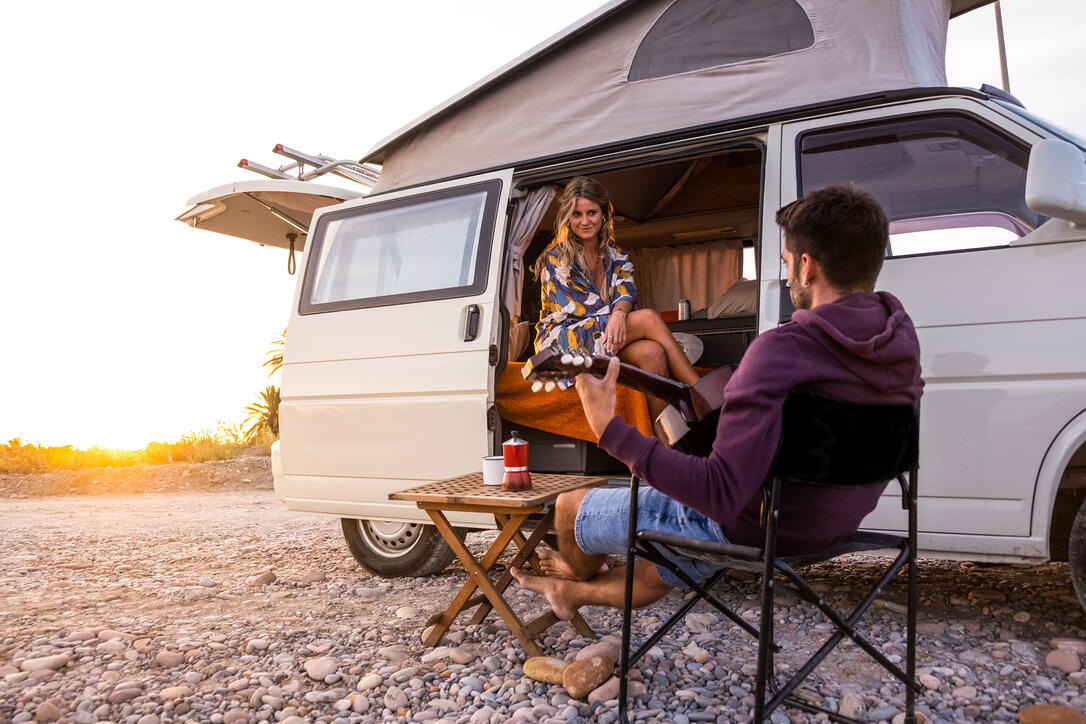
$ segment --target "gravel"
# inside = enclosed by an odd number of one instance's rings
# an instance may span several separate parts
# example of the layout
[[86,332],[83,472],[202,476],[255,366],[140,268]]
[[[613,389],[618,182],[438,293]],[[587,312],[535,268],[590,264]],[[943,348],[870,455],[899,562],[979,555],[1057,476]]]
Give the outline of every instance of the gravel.
[[[479,626],[468,626],[463,616],[437,648],[423,647],[418,638],[427,618],[445,606],[466,579],[459,564],[431,578],[386,580],[367,576],[349,556],[334,518],[291,513],[263,485],[227,487],[226,492],[0,499],[0,525],[5,543],[0,565],[0,722],[50,721],[161,724],[168,722],[414,722],[469,723],[618,721],[613,699],[571,699],[562,686],[537,683],[523,675],[524,652],[494,614]],[[918,708],[936,722],[1017,721],[1019,710],[1034,704],[1055,704],[1086,712],[1086,620],[1071,589],[1066,563],[1026,568],[926,560],[921,563],[919,670],[925,689]],[[738,628],[704,605],[650,651],[634,674],[646,688],[632,707],[637,722],[747,721],[753,704],[754,645]],[[856,646],[846,642],[819,667],[804,689],[866,721],[890,721],[903,710],[904,688],[875,667]],[[778,638],[786,643],[777,670],[786,674],[821,643],[829,626],[811,607],[789,599],[775,613]],[[808,572],[828,600],[846,607],[876,572],[876,556],[858,556]],[[892,661],[904,658],[903,581],[888,588],[889,603],[874,606],[861,628]],[[726,601],[750,621],[757,617],[757,584],[750,576],[735,573],[717,587]],[[542,644],[546,654],[570,661],[591,644],[563,622],[549,630]],[[634,637],[642,638],[683,599],[677,592],[634,616]],[[618,635],[620,614],[603,608],[586,608],[586,618],[607,645]],[[509,600],[527,618],[544,610],[540,598],[511,588]],[[773,720],[789,724],[825,720],[790,709]],[[494,533],[469,534],[468,545],[481,554]]]

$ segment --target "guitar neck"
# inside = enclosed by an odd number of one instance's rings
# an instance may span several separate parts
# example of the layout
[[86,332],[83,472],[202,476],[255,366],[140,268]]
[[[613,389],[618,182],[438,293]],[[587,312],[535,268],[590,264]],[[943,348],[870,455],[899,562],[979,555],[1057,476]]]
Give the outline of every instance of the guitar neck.
[[[692,396],[693,388],[683,383],[644,370],[629,364],[620,362],[618,383],[657,398],[677,408],[687,421],[695,421],[697,417]],[[607,372],[609,360],[603,357],[594,357],[590,368],[586,370],[601,379]]]

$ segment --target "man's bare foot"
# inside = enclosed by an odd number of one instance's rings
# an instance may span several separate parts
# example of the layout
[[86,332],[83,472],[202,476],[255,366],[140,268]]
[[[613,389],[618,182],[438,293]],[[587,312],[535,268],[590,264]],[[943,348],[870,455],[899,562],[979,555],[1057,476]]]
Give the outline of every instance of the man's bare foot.
[[606,572],[608,568],[606,563],[602,564],[598,570],[589,577],[578,576],[560,551],[552,550],[543,550],[539,552],[540,566],[545,575],[577,581],[584,581]]
[[575,616],[577,609],[567,597],[567,581],[556,577],[547,577],[530,575],[513,566],[510,571],[514,577],[523,588],[541,594],[547,601],[558,618],[564,620],[570,620]]

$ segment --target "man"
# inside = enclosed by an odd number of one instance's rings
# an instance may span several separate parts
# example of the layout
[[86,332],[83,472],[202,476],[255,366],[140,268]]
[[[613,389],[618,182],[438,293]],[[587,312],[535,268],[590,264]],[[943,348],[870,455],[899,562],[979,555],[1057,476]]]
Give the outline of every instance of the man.
[[[584,374],[576,382],[587,419],[602,447],[652,486],[640,488],[638,527],[703,539],[761,546],[765,535],[759,524],[760,486],[770,468],[780,433],[782,404],[788,392],[798,386],[857,403],[912,403],[920,397],[923,385],[916,332],[900,302],[888,292],[873,292],[888,241],[888,221],[873,197],[849,184],[819,189],[777,211],[776,220],[784,234],[783,260],[787,266],[790,295],[796,310],[790,322],[755,338],[724,390],[725,403],[709,458],[686,455],[645,437],[614,414],[618,365],[613,362],[603,380]],[[567,492],[555,502],[559,551],[541,555],[545,577],[512,571],[523,587],[544,595],[558,616],[569,620],[580,605],[623,605],[625,571],[604,566],[605,555],[625,555],[630,491],[619,488],[605,488]],[[793,488],[785,484],[779,521],[779,553],[788,554],[814,550],[854,531],[876,504],[882,488]],[[647,606],[683,583],[667,570],[642,559],[635,570],[634,607]],[[713,573],[711,564],[676,555],[670,557],[695,581]]]

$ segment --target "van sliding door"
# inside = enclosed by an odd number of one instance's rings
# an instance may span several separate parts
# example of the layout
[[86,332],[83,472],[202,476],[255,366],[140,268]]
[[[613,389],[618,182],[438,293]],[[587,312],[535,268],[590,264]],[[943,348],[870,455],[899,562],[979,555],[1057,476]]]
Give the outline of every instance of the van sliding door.
[[[500,335],[498,309],[500,261],[511,170],[357,200],[315,217],[289,327],[283,370],[281,424],[282,474],[278,492],[291,509],[391,520],[424,520],[414,507],[388,502],[388,493],[418,484],[481,469],[481,458],[491,450],[486,415],[494,382],[490,350]],[[488,523],[463,516],[453,522]]]

